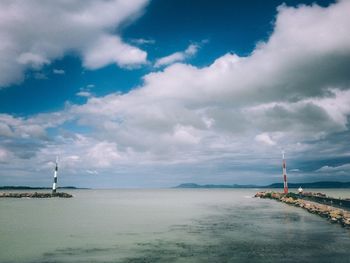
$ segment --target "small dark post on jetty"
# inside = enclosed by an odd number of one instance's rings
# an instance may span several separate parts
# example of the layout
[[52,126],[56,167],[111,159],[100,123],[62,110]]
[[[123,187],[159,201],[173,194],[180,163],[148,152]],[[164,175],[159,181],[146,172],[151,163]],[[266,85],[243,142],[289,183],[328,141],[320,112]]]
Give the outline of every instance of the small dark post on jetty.
[[54,176],[54,180],[52,188],[52,195],[55,195],[56,193],[57,186],[57,182],[58,166],[58,157],[57,155],[55,165]]

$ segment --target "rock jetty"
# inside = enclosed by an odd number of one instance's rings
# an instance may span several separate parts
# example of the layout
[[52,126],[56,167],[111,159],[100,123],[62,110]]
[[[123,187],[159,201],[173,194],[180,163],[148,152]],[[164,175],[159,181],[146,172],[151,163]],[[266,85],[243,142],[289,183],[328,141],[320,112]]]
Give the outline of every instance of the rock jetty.
[[291,193],[287,194],[275,192],[259,192],[255,194],[255,197],[270,199],[272,199],[291,205],[302,208],[306,210],[311,213],[316,214],[322,217],[327,218],[330,222],[339,224],[346,228],[350,228],[350,211],[323,204],[318,203],[310,201],[304,200],[297,194]]
[[54,197],[65,198],[71,198],[74,197],[70,194],[62,192],[58,192],[53,194],[51,193],[30,192],[7,192],[2,192],[4,193],[0,193],[0,198],[50,198]]

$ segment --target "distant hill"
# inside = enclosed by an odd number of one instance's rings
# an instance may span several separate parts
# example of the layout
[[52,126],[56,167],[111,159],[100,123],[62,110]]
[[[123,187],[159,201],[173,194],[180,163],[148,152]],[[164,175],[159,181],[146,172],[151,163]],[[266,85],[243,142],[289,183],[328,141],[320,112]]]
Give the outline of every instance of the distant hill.
[[[177,186],[174,188],[202,188],[206,189],[217,188],[283,188],[283,183],[275,183],[268,185],[260,186],[262,185],[240,185],[236,184],[230,185],[219,185],[211,184],[201,185],[193,183],[185,183]],[[350,182],[346,182],[324,181],[320,181],[322,182],[302,183],[288,183],[289,188],[297,188],[301,186],[302,187],[307,189],[308,188],[350,188]]]
[[236,184],[230,185],[219,185],[211,184],[201,185],[193,183],[185,183],[177,186],[174,188],[255,188],[260,186],[252,185],[240,185]]

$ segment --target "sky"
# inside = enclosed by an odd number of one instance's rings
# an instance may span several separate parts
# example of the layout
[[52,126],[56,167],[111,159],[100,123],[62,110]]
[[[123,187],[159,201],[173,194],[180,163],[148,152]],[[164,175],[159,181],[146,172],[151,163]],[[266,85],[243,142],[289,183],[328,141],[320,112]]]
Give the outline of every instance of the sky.
[[59,185],[98,188],[143,188],[172,187],[181,183],[216,184],[268,184],[282,181],[281,150],[286,152],[288,178],[290,182],[337,181],[350,181],[350,33],[350,1],[303,1],[155,0],[74,0],[40,1],[0,0],[0,185],[51,186],[55,159],[59,156]]

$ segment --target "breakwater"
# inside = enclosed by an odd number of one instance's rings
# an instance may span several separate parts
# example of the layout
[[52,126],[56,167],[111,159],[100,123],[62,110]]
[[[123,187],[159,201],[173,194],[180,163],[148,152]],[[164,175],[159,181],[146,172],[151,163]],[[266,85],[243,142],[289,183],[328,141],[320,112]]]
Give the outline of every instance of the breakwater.
[[335,198],[324,195],[326,194],[320,193],[306,192],[299,195],[297,196],[305,200],[313,201],[319,203],[346,209],[349,210],[350,210],[350,199],[346,198],[345,199],[341,198]]
[[[255,197],[268,199],[272,199],[291,205],[302,208],[306,210],[311,213],[316,214],[327,219],[333,223],[337,223],[343,226],[343,227],[350,228],[350,211],[328,205],[315,202],[303,199],[303,195],[299,195],[291,193],[287,194],[275,192],[259,192],[255,194]],[[323,198],[319,197],[320,198],[312,199],[320,201],[327,200],[327,197]]]
[[74,197],[70,194],[62,192],[53,193],[49,193],[31,192],[8,192],[2,192],[4,193],[0,193],[0,198],[51,198],[55,197],[64,198],[71,198]]

